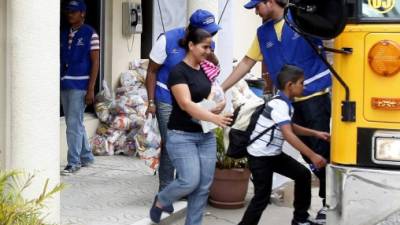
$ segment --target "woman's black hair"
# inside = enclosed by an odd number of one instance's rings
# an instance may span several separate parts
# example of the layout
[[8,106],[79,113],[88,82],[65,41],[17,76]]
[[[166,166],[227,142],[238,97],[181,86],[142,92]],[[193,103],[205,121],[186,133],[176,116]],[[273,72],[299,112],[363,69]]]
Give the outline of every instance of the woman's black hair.
[[296,66],[287,64],[283,66],[281,70],[278,74],[277,79],[277,85],[279,90],[283,90],[288,82],[292,82],[294,83],[296,82],[304,76],[304,71],[300,68]]
[[191,43],[196,44],[200,43],[206,39],[212,37],[210,33],[205,30],[200,28],[196,28],[189,25],[186,31],[185,37],[179,40],[179,44],[180,46],[188,51],[189,49],[189,42],[193,42]]

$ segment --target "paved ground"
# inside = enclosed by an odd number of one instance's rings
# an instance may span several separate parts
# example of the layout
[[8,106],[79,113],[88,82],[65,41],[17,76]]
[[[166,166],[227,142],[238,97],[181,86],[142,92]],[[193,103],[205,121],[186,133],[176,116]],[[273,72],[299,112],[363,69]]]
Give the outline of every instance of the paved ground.
[[[158,179],[147,168],[141,160],[122,156],[112,156],[110,157],[97,157],[95,165],[89,168],[82,168],[77,174],[67,177],[62,177],[62,181],[68,185],[68,188],[62,192],[61,198],[62,206],[62,225],[122,225],[149,224],[148,219],[148,211],[158,187]],[[223,210],[214,208],[209,206],[206,211],[203,224],[208,225],[220,225],[237,224],[243,214],[245,208],[236,210]],[[260,224],[264,225],[283,225],[290,224],[292,210],[289,203],[274,201],[286,207],[280,207],[274,204],[270,205],[264,213]],[[163,224],[184,225],[184,210],[182,210],[171,217],[164,220]],[[320,206],[320,202],[317,198],[313,198],[313,215]],[[250,184],[247,202],[250,198],[253,190]]]
[[[208,206],[206,210],[203,222],[204,225],[227,225],[238,224],[243,214],[244,214],[245,208],[234,210],[226,210],[213,208],[212,206]],[[279,206],[275,204],[270,204],[264,212],[262,217],[258,225],[290,225],[292,217],[293,210],[289,204],[283,203],[286,206]],[[314,197],[313,202],[312,208],[310,212],[314,217],[318,210],[322,206],[318,198]],[[184,225],[185,218],[181,217],[170,224],[175,225]],[[247,203],[250,201],[251,197],[252,190],[249,190],[249,193],[247,197]],[[313,191],[315,197],[317,193],[315,188]]]
[[62,225],[129,225],[148,216],[148,207],[152,204],[152,199],[157,188],[157,178],[150,172],[149,172],[143,162],[136,159],[120,156],[113,156],[111,157],[96,157],[96,163],[92,167],[86,168],[82,168],[77,174],[66,177],[62,177],[62,181],[70,186],[66,190],[62,192],[61,199],[62,206],[61,215]]

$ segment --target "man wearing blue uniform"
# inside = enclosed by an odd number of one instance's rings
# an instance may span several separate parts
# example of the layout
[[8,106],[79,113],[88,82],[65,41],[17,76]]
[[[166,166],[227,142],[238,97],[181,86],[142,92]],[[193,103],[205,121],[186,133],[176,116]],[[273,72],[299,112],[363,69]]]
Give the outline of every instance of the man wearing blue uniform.
[[190,16],[190,23],[187,28],[183,27],[174,29],[166,32],[159,37],[152,49],[150,55],[150,61],[147,73],[146,81],[146,85],[148,96],[149,106],[148,104],[147,114],[156,114],[163,143],[160,159],[159,174],[159,192],[170,183],[174,178],[174,168],[165,149],[165,144],[168,120],[172,110],[172,100],[170,91],[167,86],[167,83],[170,71],[175,65],[182,61],[186,54],[186,50],[179,45],[179,40],[183,38],[189,29],[197,28],[201,28],[213,35],[217,33],[220,28],[215,22],[215,18],[213,14],[206,10],[198,9]]
[[[330,117],[331,111],[328,90],[331,85],[331,72],[303,37],[290,28],[284,19],[284,8],[288,2],[287,0],[250,0],[244,7],[248,9],[255,8],[255,12],[266,22],[258,28],[256,37],[246,56],[241,61],[237,67],[222,85],[223,90],[227,90],[245,75],[254,65],[258,61],[263,61],[267,67],[275,87],[277,83],[277,74],[285,64],[291,64],[303,69],[305,74],[303,97],[295,99],[294,105],[294,114],[293,121],[302,126],[316,130],[330,132]],[[301,140],[310,148],[323,157],[329,162],[330,154],[330,147],[328,142],[310,137],[301,137]],[[320,179],[320,186],[319,195],[323,200],[324,207],[319,211],[316,220],[316,221],[324,225],[326,216],[325,197],[325,168],[312,171]],[[322,41],[318,39],[312,39],[316,44],[321,45]],[[302,157],[308,162],[308,158]]]
[[65,9],[70,27],[69,29],[61,31],[60,44],[60,67],[61,89],[61,101],[63,108],[67,129],[66,133],[67,137],[68,151],[68,164],[61,173],[63,175],[69,175],[79,170],[81,166],[88,166],[94,162],[94,157],[91,150],[83,122],[84,112],[86,105],[93,104],[94,100],[94,90],[99,68],[99,38],[94,29],[88,25],[84,24],[86,6],[83,0],[74,0],[67,3]]

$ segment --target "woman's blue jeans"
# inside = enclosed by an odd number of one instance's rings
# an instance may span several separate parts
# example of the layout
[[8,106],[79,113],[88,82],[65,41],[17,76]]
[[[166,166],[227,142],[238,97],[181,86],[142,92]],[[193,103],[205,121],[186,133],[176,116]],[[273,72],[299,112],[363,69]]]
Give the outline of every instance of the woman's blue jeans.
[[159,192],[158,197],[159,202],[164,206],[169,205],[185,196],[188,196],[188,203],[186,220],[185,225],[200,225],[202,222],[203,212],[207,202],[209,190],[213,180],[216,162],[216,140],[213,132],[205,133],[197,133],[172,130],[168,130],[167,135],[167,150],[170,158],[179,175],[179,177],[162,190],[164,191]]

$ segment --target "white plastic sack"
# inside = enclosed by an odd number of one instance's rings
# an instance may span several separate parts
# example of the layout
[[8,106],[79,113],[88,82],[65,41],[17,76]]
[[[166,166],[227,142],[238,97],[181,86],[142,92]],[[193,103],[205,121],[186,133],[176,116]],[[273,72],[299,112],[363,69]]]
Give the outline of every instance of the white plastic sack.
[[155,171],[159,167],[159,159],[161,148],[160,149],[161,139],[158,126],[157,119],[152,117],[151,113],[147,119],[146,119],[142,129],[137,133],[135,137],[135,141],[138,153],[141,159],[145,161],[145,164]]
[[138,75],[134,73],[138,73],[137,72],[131,71],[127,71],[120,74],[120,83],[122,87],[133,86],[138,82],[139,82],[137,78]]
[[129,114],[136,113],[133,101],[128,97],[126,96],[120,96],[115,102],[115,112],[119,114]]
[[128,116],[131,122],[129,130],[130,129],[135,132],[136,135],[137,131],[143,128],[145,121],[145,117],[141,116],[140,116],[137,114],[130,114]]
[[96,95],[95,110],[97,116],[101,122],[109,122],[111,113],[111,108],[114,107],[114,100],[109,89],[107,84],[105,80],[103,80],[102,87],[103,85],[103,90],[98,94]]
[[129,130],[132,122],[128,116],[123,114],[121,114],[119,115],[114,117],[114,118],[111,124],[111,128],[119,130]]
[[260,97],[256,96],[250,89],[245,81],[242,79],[235,85],[231,88],[232,104],[233,108],[235,109],[239,106],[243,104],[248,101],[259,101],[260,99]]
[[215,82],[212,83],[211,92],[207,99],[216,102],[214,103],[218,103],[225,100],[225,95],[223,90],[219,84],[219,83],[215,81]]
[[114,144],[115,155],[116,154],[120,154],[130,156],[134,155],[136,148],[134,141],[132,141],[128,140],[128,137],[126,133],[124,133],[120,135],[120,136],[116,141]]
[[90,143],[92,147],[92,151],[94,155],[99,156],[113,155],[114,153],[114,149],[112,144],[108,142],[106,137],[99,135],[96,134],[95,136],[90,139]]
[[146,77],[148,65],[149,61],[148,60],[140,59],[136,59],[131,62],[130,63],[130,69],[135,71],[137,72],[139,76],[137,77],[139,81],[143,83],[144,85]]

